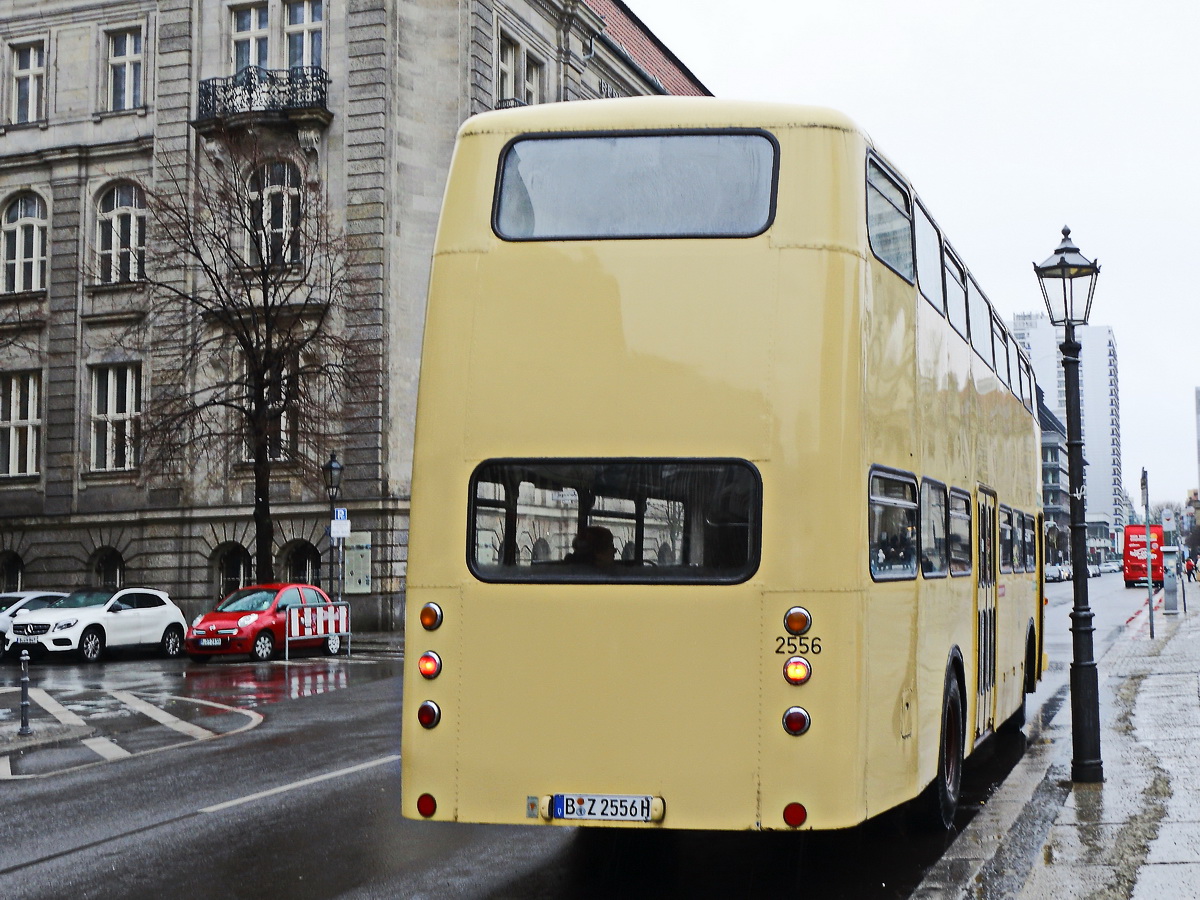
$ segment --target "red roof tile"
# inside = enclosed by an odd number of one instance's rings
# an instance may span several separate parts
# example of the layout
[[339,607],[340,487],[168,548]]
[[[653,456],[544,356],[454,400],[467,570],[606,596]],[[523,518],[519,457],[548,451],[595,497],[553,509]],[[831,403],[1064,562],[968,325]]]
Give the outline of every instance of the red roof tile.
[[665,46],[629,8],[622,0],[584,0],[606,22],[605,36],[617,45],[647,73],[658,81],[667,93],[675,95],[711,96],[711,92],[700,82],[669,48]]

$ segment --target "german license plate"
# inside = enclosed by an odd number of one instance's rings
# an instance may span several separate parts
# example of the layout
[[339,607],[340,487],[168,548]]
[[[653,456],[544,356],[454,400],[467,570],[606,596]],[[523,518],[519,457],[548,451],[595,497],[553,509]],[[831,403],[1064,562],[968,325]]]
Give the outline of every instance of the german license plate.
[[222,644],[222,639],[218,638],[200,638],[198,644],[203,647],[220,647]]
[[38,636],[16,636],[16,643],[25,644],[35,644],[39,642]]
[[652,797],[644,795],[554,794],[552,799],[553,818],[561,819],[623,821],[651,822]]

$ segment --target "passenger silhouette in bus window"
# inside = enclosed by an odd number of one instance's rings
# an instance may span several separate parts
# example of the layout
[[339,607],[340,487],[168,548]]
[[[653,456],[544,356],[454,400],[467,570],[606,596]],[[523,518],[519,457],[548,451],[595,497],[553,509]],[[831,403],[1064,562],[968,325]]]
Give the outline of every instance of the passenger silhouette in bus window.
[[573,550],[565,557],[565,562],[590,565],[605,568],[613,565],[616,554],[616,550],[612,532],[601,526],[584,526],[573,540]]

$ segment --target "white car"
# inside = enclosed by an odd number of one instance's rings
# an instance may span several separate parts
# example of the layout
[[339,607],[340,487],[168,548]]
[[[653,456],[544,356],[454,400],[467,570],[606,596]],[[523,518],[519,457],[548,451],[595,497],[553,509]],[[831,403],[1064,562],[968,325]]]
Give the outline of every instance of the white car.
[[186,622],[182,612],[163,591],[141,588],[90,588],[73,591],[43,609],[18,616],[5,640],[5,651],[26,646],[56,653],[74,652],[87,663],[99,660],[107,647],[157,646],[168,659],[182,654]]
[[9,592],[0,593],[0,652],[4,649],[3,645],[4,639],[10,630],[14,619],[19,614],[23,614],[44,608],[59,598],[66,596],[63,592],[36,590],[21,590]]
[[1117,573],[1122,571],[1122,563],[1118,560],[1109,560],[1100,564],[1100,569],[1101,573]]

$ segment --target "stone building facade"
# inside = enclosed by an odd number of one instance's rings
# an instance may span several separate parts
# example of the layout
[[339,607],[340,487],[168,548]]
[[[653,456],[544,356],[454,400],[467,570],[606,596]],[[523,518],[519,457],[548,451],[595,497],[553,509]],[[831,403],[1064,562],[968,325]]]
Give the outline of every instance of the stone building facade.
[[[167,589],[190,617],[251,576],[249,556],[254,544],[250,472],[237,453],[171,473],[146,471],[139,459],[139,421],[143,399],[173,360],[168,351],[134,355],[116,337],[132,328],[154,335],[150,348],[170,345],[170,330],[148,316],[140,265],[155,236],[145,210],[171,153],[202,163],[215,129],[260,128],[288,135],[306,151],[340,227],[356,242],[359,292],[343,326],[356,329],[376,348],[360,360],[368,387],[335,405],[342,432],[335,449],[346,470],[340,501],[352,522],[344,584],[359,629],[398,627],[405,578],[412,435],[426,284],[438,211],[456,130],[467,116],[503,105],[659,93],[708,94],[706,87],[618,0],[0,0],[0,254],[0,589],[109,583],[142,584]],[[329,584],[329,501],[324,484],[283,461],[272,482],[276,576]]]

